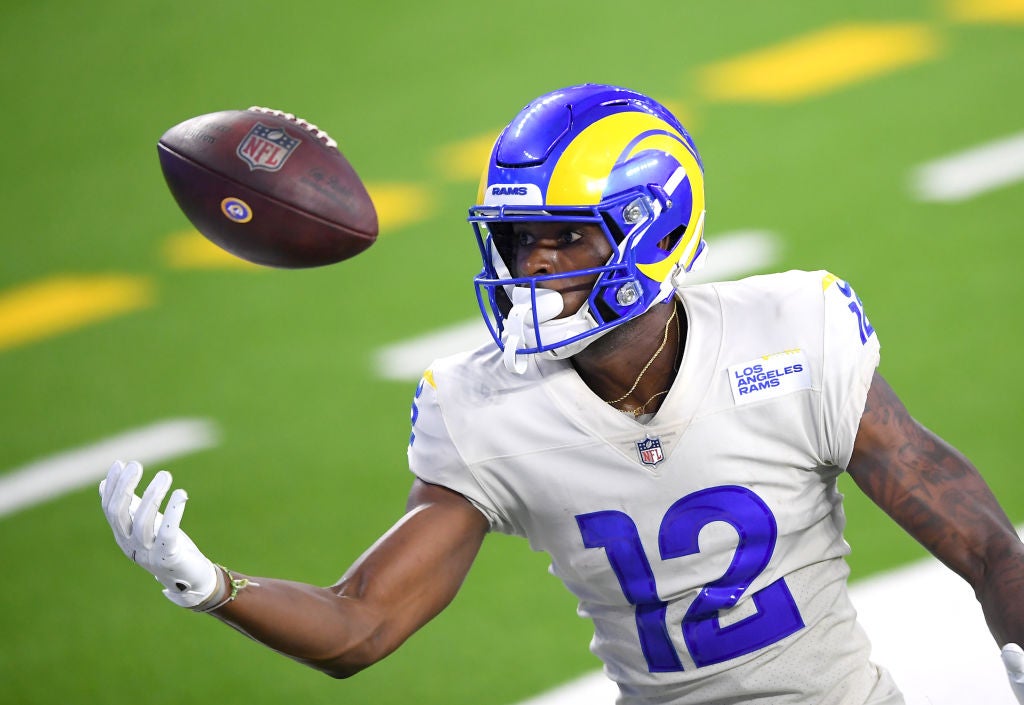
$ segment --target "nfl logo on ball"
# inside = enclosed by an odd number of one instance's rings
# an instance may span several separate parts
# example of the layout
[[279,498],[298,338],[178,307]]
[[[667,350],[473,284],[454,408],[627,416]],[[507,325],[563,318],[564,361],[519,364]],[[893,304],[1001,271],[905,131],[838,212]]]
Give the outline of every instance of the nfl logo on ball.
[[656,438],[648,438],[636,443],[640,458],[643,464],[654,466],[658,463],[664,460],[660,439]]
[[249,165],[250,171],[260,169],[270,171],[278,171],[287,159],[300,143],[299,139],[291,136],[285,130],[266,126],[257,122],[249,131],[237,147],[236,154]]

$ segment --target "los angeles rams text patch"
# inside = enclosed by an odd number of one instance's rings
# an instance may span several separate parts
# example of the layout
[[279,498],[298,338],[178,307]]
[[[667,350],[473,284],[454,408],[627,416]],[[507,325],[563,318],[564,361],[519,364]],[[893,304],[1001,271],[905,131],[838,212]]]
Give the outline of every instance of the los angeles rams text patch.
[[739,363],[728,368],[731,388],[734,400],[737,405],[758,401],[787,394],[812,387],[812,380],[805,353],[799,349],[792,349],[759,357],[747,362]]

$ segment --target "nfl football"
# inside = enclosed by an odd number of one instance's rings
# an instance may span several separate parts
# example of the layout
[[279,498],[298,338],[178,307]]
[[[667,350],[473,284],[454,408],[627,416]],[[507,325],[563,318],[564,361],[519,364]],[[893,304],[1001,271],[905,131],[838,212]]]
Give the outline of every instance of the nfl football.
[[297,268],[323,266],[353,257],[370,246],[377,238],[378,224],[375,208],[362,181],[335,143],[323,130],[291,114],[254,106],[247,110],[224,111],[198,116],[170,128],[158,141],[159,158],[166,182],[179,206],[198,231],[221,248],[245,260],[270,267]]

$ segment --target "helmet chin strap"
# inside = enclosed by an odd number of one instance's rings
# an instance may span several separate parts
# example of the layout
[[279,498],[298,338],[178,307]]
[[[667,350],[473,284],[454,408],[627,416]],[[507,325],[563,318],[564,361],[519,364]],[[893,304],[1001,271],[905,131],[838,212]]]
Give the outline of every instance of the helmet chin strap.
[[525,342],[525,347],[534,347],[536,343],[536,332],[534,328],[534,301],[536,305],[536,323],[542,325],[562,312],[563,300],[558,292],[548,289],[537,288],[533,290],[523,287],[512,287],[510,293],[512,306],[506,319],[505,328],[507,335],[504,345],[503,361],[506,369],[516,374],[524,374],[528,367],[528,355],[517,354],[517,349]]
[[[507,333],[504,346],[503,362],[507,370],[516,374],[524,374],[528,368],[530,355],[517,353],[517,349],[525,342],[525,347],[536,348],[542,343],[546,345],[569,339],[597,327],[597,323],[589,312],[589,307],[586,303],[573,315],[559,319],[554,318],[562,312],[564,304],[561,294],[553,290],[540,288],[535,289],[535,295],[531,295],[531,288],[516,287],[511,290],[512,307],[506,319],[505,329]],[[536,354],[551,359],[565,359],[578,353],[604,333],[600,333]],[[539,341],[534,322],[534,301],[536,306],[536,322],[540,329],[541,336]]]

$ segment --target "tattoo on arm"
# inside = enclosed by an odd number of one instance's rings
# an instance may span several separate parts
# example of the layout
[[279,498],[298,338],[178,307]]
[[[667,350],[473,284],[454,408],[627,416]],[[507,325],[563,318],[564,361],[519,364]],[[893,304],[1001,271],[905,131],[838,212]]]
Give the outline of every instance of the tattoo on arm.
[[1012,633],[1018,639],[1024,638],[1024,608],[1009,607],[1024,602],[1024,549],[1011,523],[980,474],[962,453],[914,420],[885,380],[877,372],[869,392],[848,471],[856,483],[868,496],[927,549],[971,584],[983,604],[990,627],[998,639]]

